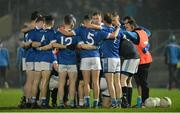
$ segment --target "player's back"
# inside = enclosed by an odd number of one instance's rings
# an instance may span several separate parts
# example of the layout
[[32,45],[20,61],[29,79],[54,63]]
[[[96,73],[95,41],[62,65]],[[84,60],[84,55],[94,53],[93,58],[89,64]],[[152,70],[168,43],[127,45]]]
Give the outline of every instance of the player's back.
[[[102,57],[108,58],[106,57],[110,58],[108,57],[112,58],[116,58],[119,57],[119,49],[120,41],[122,37],[122,35],[120,32],[118,36],[116,39],[108,39],[104,41],[103,42],[100,48],[101,56]],[[115,31],[115,28],[113,27],[111,27],[104,25],[102,30],[107,32],[111,33]]]
[[[76,28],[78,29],[74,31],[79,34],[77,35],[80,36],[80,41],[85,44],[94,45],[98,45],[98,44],[100,40],[95,36],[98,31],[99,30],[95,30],[91,29],[81,26],[78,28]],[[81,50],[80,53],[81,58],[92,57],[97,57],[101,56],[99,54],[99,49],[95,49],[93,50]]]
[[69,37],[62,34],[63,33],[58,32],[57,31],[56,36],[57,43],[62,44],[68,46],[74,46],[74,48],[68,49],[69,48],[63,49],[61,49],[58,55],[58,63],[67,65],[72,64],[77,64],[77,57],[75,48],[78,42],[79,38],[78,36]]

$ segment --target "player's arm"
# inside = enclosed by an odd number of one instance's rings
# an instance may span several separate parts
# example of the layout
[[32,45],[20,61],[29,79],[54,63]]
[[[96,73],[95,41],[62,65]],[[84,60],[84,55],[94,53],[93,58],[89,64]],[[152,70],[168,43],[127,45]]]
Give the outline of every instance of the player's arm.
[[32,47],[37,48],[41,46],[41,43],[36,41],[33,41],[31,45]]
[[59,28],[59,33],[60,31],[63,35],[68,36],[75,36],[75,33],[72,31],[66,31],[65,29],[61,28]]
[[85,28],[95,29],[99,30],[103,28],[99,25],[93,24],[83,24],[83,26],[87,27]]
[[56,43],[56,40],[52,40],[48,45],[45,45],[38,48],[38,50],[49,50],[53,48],[53,43]]
[[83,49],[90,50],[97,49],[97,47],[93,45],[85,44],[80,44],[77,46],[79,49]]
[[52,44],[49,44],[38,48],[38,50],[48,50],[52,49]]
[[114,39],[118,36],[120,29],[119,25],[117,28],[116,26],[116,30],[112,33],[110,33],[108,38],[110,39]]
[[25,48],[26,48],[30,47],[32,42],[28,41],[29,42],[24,42],[20,43],[20,47]]
[[138,36],[136,32],[127,31],[123,31],[123,33],[126,37],[126,38],[131,40],[132,42],[137,43],[139,42],[139,40]]
[[97,47],[93,45],[86,44],[82,41],[81,41],[77,44],[77,48],[80,49],[84,49],[88,50],[97,49]]
[[23,26],[23,27],[20,31],[23,33],[25,33],[33,29],[34,28],[31,24],[30,26],[28,23]]
[[53,48],[64,49],[66,48],[66,45],[61,44],[57,43],[53,43],[52,46]]

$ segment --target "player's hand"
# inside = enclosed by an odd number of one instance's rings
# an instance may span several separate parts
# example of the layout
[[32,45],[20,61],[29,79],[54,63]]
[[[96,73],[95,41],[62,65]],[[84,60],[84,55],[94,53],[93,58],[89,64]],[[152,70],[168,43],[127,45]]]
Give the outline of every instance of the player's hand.
[[41,43],[39,42],[32,42],[32,47],[38,48],[37,47],[41,46]]
[[43,48],[40,47],[36,48],[37,50],[41,51],[42,49]]

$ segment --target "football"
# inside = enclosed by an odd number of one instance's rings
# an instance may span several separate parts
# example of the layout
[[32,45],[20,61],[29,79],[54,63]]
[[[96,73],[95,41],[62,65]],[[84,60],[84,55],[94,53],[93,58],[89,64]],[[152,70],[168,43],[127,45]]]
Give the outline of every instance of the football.
[[172,104],[172,102],[170,98],[168,97],[164,97],[160,99],[160,107],[166,108],[171,106]]
[[154,98],[156,102],[156,107],[160,107],[160,98],[158,97],[154,97]]
[[154,98],[150,97],[149,98],[145,100],[145,107],[149,108],[153,108],[156,107],[156,100]]

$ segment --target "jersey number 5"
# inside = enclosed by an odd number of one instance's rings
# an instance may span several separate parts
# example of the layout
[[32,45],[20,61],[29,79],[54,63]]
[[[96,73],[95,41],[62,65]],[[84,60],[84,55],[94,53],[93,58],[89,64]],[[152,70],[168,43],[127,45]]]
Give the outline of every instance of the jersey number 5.
[[87,37],[88,41],[85,42],[90,45],[94,45],[94,39],[93,38],[94,36],[95,35],[89,32]]

